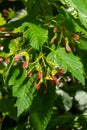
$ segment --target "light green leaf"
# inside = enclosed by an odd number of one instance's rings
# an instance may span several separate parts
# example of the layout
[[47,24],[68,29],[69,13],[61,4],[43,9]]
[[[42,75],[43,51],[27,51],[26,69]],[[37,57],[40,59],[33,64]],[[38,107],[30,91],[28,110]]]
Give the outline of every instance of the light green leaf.
[[36,85],[35,84],[32,86],[34,78],[35,77],[31,77],[27,82],[25,85],[20,86],[19,90],[18,88],[18,94],[17,92],[18,96],[17,94],[17,99],[16,103],[18,111],[18,116],[29,108],[32,103],[34,96],[35,91],[36,89]]
[[1,12],[0,14],[0,26],[4,25],[5,23],[6,25],[6,21],[4,20],[4,16],[3,18]]
[[27,29],[24,33],[24,37],[26,37],[29,41],[29,43],[34,49],[39,50],[40,50],[42,46],[46,41],[47,43],[48,36],[48,32],[45,28],[44,30],[43,28],[31,23],[27,23],[27,22],[23,24],[22,23],[22,27],[21,30],[24,31],[27,27]]
[[68,53],[66,52],[64,48],[61,48],[57,49],[57,50],[50,53],[47,57],[47,61],[49,62],[53,62],[54,65],[55,63],[55,67],[58,66],[66,71],[72,72],[70,73],[76,78],[84,85],[85,84],[85,80],[83,74],[83,66],[79,58],[80,57],[75,56],[72,52]]
[[34,93],[36,89],[35,86],[37,85],[33,84],[33,83],[35,76],[36,75],[34,75],[28,79],[27,80],[26,73],[27,75],[26,71],[23,71],[23,73],[21,77],[19,79],[15,80],[15,82],[12,88],[13,92],[13,96],[17,97],[17,99],[16,103],[18,112],[17,113],[18,116],[21,114],[30,107],[31,104],[34,97]]
[[35,85],[34,81],[36,77],[36,75],[34,74],[30,77],[28,79],[27,74],[27,70],[22,70],[17,68],[15,69],[14,70],[11,77],[10,78],[8,84],[11,85],[12,85],[12,93],[14,97],[17,97],[16,103],[17,109],[17,116],[18,116],[28,109],[30,106],[32,102],[34,97],[34,93],[36,89],[36,83]]

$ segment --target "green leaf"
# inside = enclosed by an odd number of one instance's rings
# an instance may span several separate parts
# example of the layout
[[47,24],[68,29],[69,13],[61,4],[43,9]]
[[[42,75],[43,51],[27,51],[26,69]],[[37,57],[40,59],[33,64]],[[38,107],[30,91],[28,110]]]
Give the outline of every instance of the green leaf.
[[62,2],[70,7],[72,7],[77,10],[81,23],[87,28],[87,5],[86,7],[87,3],[87,0],[68,0],[70,1],[65,0],[61,0],[61,2]]
[[69,96],[70,95],[62,90],[56,90],[56,93],[61,96],[63,101],[64,107],[66,111],[69,111],[72,106],[72,98]]
[[[22,87],[23,82],[27,77],[27,72],[28,71],[24,70],[21,75],[18,79],[16,78],[13,86],[13,96],[17,96],[19,92],[18,90],[20,87],[21,85]],[[13,76],[15,74],[14,72]],[[18,75],[16,75],[17,78]],[[20,73],[19,72],[19,74],[20,74]]]
[[36,77],[36,75],[34,74],[30,77],[28,79],[27,74],[27,70],[22,70],[17,68],[15,69],[14,69],[13,73],[9,80],[8,84],[11,85],[12,85],[12,93],[14,97],[17,97],[16,103],[17,109],[17,116],[18,116],[28,109],[30,106],[34,97],[35,89],[36,91],[36,86],[34,82],[34,81]]
[[38,0],[32,1],[34,0],[29,0],[27,4],[28,4],[28,15],[30,19],[29,18],[30,22],[32,19],[36,19],[36,17],[38,14],[40,10],[38,2]]
[[21,70],[17,69],[14,71],[14,73],[9,80],[8,85],[14,85],[17,75],[21,72],[19,71]]
[[52,16],[53,12],[52,11],[52,7],[50,6],[50,2],[46,0],[38,1],[40,0],[36,0],[32,1],[34,0],[29,0],[28,3],[28,13],[29,21],[34,21],[35,23],[36,20],[40,20],[40,17],[42,19],[46,18],[47,15],[48,17],[51,16]]
[[87,38],[80,38],[79,40],[80,44],[78,44],[79,48],[85,50],[87,50]]
[[55,127],[56,126],[63,127],[64,129],[67,128],[65,129],[69,130],[67,129],[72,127],[72,125],[71,121],[72,123],[75,118],[76,117],[70,114],[66,114],[64,115],[59,115],[52,118],[48,126],[48,129],[51,129]]
[[[25,22],[25,23],[22,24],[21,30],[24,31],[24,37],[26,37],[29,41],[29,43],[34,49],[39,50],[40,50],[42,46],[46,41],[47,43],[48,36],[48,32],[45,28],[44,30],[43,28],[38,26],[34,24]],[[26,32],[25,29],[27,28]]]
[[65,23],[64,21],[63,26],[67,28],[68,31],[69,29],[69,32],[73,33],[78,32],[76,33],[80,32],[83,33],[86,38],[87,38],[87,32],[86,27],[85,29],[83,25],[82,27],[82,25],[78,19],[74,19],[73,17],[66,18],[65,16]]
[[30,106],[32,103],[34,96],[35,91],[36,89],[36,85],[35,84],[32,86],[35,76],[34,76],[30,78],[25,85],[22,85],[18,90],[18,91],[17,95],[18,93],[17,98],[17,102],[16,103],[18,111],[18,117],[22,112],[23,114],[23,111],[27,110]]
[[68,71],[76,78],[84,85],[85,84],[85,80],[83,74],[83,66],[79,58],[80,57],[75,56],[72,52],[68,53],[66,52],[64,48],[61,48],[57,49],[58,50],[51,52],[47,57],[47,61],[50,62],[48,63],[53,62],[54,65],[55,63],[55,67],[58,66],[66,71]]
[[0,14],[0,26],[4,25],[5,23],[6,25],[6,21],[4,20],[4,16],[3,18],[1,12]]
[[0,99],[0,112],[1,112],[9,116],[10,116],[10,118],[17,120],[17,116],[16,115],[17,113],[15,105],[14,98],[11,98],[10,100],[9,96],[5,97],[2,97],[2,99]]
[[55,100],[55,88],[51,88],[50,86],[47,86],[47,93],[45,94],[44,95],[43,90],[39,91],[37,95],[37,98],[36,96],[30,108],[30,114],[33,125],[35,129],[36,130],[45,130],[47,125],[48,124],[50,119],[52,115],[53,110],[52,109],[53,103]]
[[[25,71],[19,80],[18,78],[17,82],[16,80],[14,85],[13,88],[13,96],[17,97],[17,101],[16,102],[18,113],[17,114],[18,116],[28,109],[30,106],[34,97],[34,93],[36,89],[36,85],[34,84],[33,84],[35,76],[36,75],[34,75],[28,79],[27,80],[25,76],[26,72]],[[25,79],[25,84],[24,82]]]

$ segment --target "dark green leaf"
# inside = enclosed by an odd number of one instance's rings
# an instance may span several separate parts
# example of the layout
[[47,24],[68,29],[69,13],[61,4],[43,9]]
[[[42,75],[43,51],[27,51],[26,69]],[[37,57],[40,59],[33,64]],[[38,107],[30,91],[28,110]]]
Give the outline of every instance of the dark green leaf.
[[45,130],[48,123],[51,117],[52,113],[52,106],[55,99],[55,89],[50,87],[51,86],[47,86],[47,93],[45,94],[44,95],[43,90],[38,92],[37,98],[36,96],[32,104],[30,109],[30,113],[33,125],[35,128],[35,130]]
[[0,112],[1,112],[9,116],[10,116],[10,118],[17,120],[17,115],[16,117],[17,113],[15,105],[15,101],[12,97],[10,100],[8,96],[6,97],[2,97],[2,99],[0,99]]
[[39,20],[47,17],[49,18],[49,16],[52,16],[53,12],[52,11],[52,7],[50,6],[50,2],[46,0],[38,1],[40,0],[36,0],[32,1],[34,0],[29,0],[28,3],[28,13],[29,21],[32,21],[32,19],[35,23],[35,20]]
[[73,121],[75,117],[75,116],[67,114],[65,115],[59,115],[51,119],[51,120],[48,126],[49,130],[51,127],[51,129],[55,127],[56,126],[62,127],[68,129],[70,127],[72,127],[72,123],[70,122],[74,122]]
[[87,9],[86,4],[87,6],[87,1],[85,0],[79,0],[81,1],[77,0],[68,0],[70,1],[65,0],[61,0],[61,2],[62,2],[70,7],[72,7],[76,10],[77,10],[81,23],[87,28]]

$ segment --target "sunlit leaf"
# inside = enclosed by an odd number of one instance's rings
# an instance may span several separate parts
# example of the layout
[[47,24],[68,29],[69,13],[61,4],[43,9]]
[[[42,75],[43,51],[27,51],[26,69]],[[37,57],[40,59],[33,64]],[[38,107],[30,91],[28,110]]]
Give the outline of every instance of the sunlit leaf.
[[24,36],[29,40],[29,43],[34,49],[39,50],[41,49],[43,44],[46,42],[47,42],[48,36],[48,32],[45,28],[44,30],[43,28],[31,23],[25,23],[23,24],[22,25],[21,30],[26,32],[24,32]]
[[83,74],[84,73],[83,70],[83,66],[79,58],[76,56],[71,52],[72,53],[67,53],[64,48],[61,48],[57,49],[58,50],[52,52],[47,56],[47,60],[48,62],[51,61],[56,65],[54,66],[58,66],[66,71],[68,71],[74,76],[84,85],[85,84],[85,80]]

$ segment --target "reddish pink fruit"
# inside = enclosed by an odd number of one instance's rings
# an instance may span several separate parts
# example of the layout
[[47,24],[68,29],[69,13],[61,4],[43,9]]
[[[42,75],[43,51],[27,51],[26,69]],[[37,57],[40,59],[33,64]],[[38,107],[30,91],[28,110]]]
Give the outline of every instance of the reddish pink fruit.
[[76,41],[79,40],[80,36],[76,34],[71,34],[72,38]]
[[43,83],[39,82],[36,87],[36,90],[40,90],[41,86],[41,84]]
[[26,61],[28,60],[24,61],[23,65],[22,63],[22,68],[25,69],[28,67],[28,61]]
[[60,83],[57,79],[55,82],[58,87],[60,84]]
[[3,58],[0,58],[0,62],[3,62]]
[[71,52],[71,46],[70,48],[69,44],[66,43],[65,48],[67,52]]
[[60,84],[60,83],[55,75],[54,77],[53,75],[53,80],[56,84],[58,87]]
[[57,79],[57,77],[55,75],[52,77],[55,82]]
[[43,73],[42,72],[38,72],[38,77],[40,80],[43,76]]
[[58,71],[59,76],[62,76],[64,74],[64,70],[62,69]]
[[14,58],[15,61],[18,62],[20,61],[22,57],[21,54],[16,54]]
[[58,32],[58,28],[56,27],[54,27],[53,32],[56,33]]
[[28,71],[27,77],[31,77],[32,75],[32,71],[30,71],[29,73]]
[[56,39],[56,37],[53,37],[50,42],[51,44],[55,44],[54,43]]

